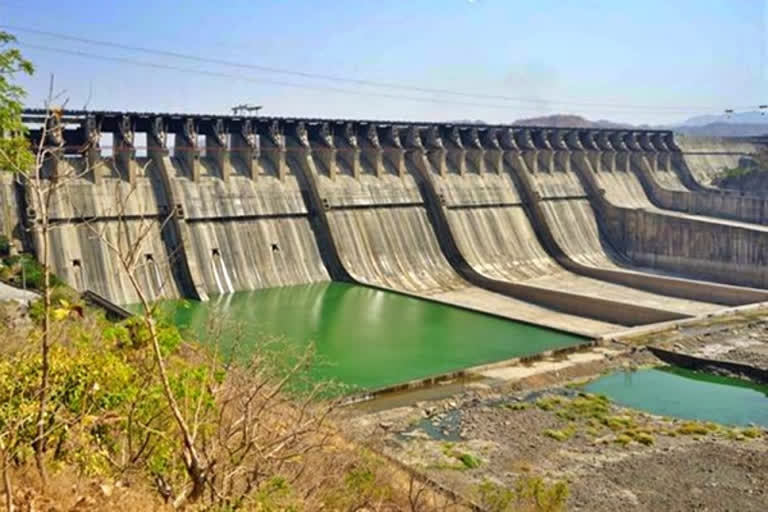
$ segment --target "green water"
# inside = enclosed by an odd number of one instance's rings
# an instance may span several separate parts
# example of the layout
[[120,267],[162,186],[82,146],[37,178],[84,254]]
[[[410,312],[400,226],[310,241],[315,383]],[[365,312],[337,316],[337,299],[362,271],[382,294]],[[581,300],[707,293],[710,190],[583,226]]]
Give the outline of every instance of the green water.
[[298,347],[314,342],[321,364],[311,370],[313,378],[322,379],[332,378],[344,384],[365,389],[375,389],[468,367],[581,343],[586,339],[577,336],[485,315],[384,291],[342,283],[319,283],[236,293],[212,298],[209,302],[171,301],[164,305],[175,323],[204,342],[210,317],[223,311],[231,320],[241,323],[245,334],[243,346],[268,336],[279,336]]
[[617,403],[629,407],[648,411],[655,414],[689,419],[713,421],[721,424],[745,426],[751,423],[768,427],[768,386],[761,386],[737,379],[728,378],[672,367],[660,367],[653,369],[645,369],[632,372],[618,372],[598,379],[584,387],[587,392],[604,394]]

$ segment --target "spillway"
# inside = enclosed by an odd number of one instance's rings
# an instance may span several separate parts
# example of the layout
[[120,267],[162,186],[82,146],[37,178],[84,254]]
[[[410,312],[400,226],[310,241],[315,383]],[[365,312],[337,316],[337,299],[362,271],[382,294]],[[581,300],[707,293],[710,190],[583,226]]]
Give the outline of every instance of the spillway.
[[[51,260],[54,273],[77,289],[90,289],[118,303],[134,303],[139,299],[116,253],[127,250],[134,241],[141,239],[145,240],[140,254],[136,255],[136,276],[149,301],[164,297],[178,297],[183,294],[174,269],[180,255],[175,252],[180,240],[164,221],[168,206],[157,169],[148,158],[136,158],[124,169],[115,158],[107,158],[92,168],[87,167],[83,159],[65,159],[57,163],[55,173],[70,177],[50,206],[51,232]],[[126,173],[132,174],[132,183],[125,179]],[[31,209],[35,210],[33,199],[29,198]]]
[[[660,208],[649,196],[638,174],[644,170],[660,182],[663,180],[672,184],[671,188],[659,183],[662,186],[671,190],[688,190],[683,184],[678,174],[671,170],[651,172],[651,167],[648,160],[643,158],[632,159],[625,155],[618,156],[613,168],[603,168],[602,172],[594,173],[597,183],[605,192],[605,197],[610,201],[618,206],[629,208],[640,208],[663,213],[667,215],[684,217],[703,222],[722,223],[760,231],[768,232],[768,228],[752,223],[719,218],[712,216],[698,215]],[[613,145],[623,145],[625,142],[614,139]],[[694,166],[695,169],[702,169],[701,166]],[[645,169],[635,169],[641,166]]]
[[[334,281],[355,283],[594,337],[633,326],[681,319],[767,299],[768,230],[745,221],[717,219],[718,215],[757,216],[762,202],[717,193],[698,185],[670,131],[581,130],[478,125],[109,112],[70,112],[41,139],[42,112],[26,112],[30,139],[52,149],[46,176],[64,181],[50,213],[55,226],[52,256],[54,271],[80,291],[90,290],[118,303],[133,303],[137,298],[109,241],[144,242],[136,255],[136,278],[150,299],[183,297],[201,300],[244,291]],[[37,205],[25,186],[0,181],[3,231],[39,253]],[[112,134],[112,155],[102,155],[102,134]],[[661,203],[685,201],[687,211],[673,211]],[[137,132],[147,137],[146,155],[134,142]],[[709,209],[704,221],[693,207]]]
[[329,229],[344,267],[357,282],[408,293],[505,317],[572,331],[598,334],[617,329],[614,323],[573,315],[492,292],[470,284],[452,267],[442,250],[428,213],[420,188],[421,177],[405,157],[400,132],[391,128],[380,130],[373,126],[364,126],[352,139],[349,133],[343,143],[354,156],[331,168],[315,165],[312,160],[308,160],[308,171],[316,180],[318,190],[327,210]]
[[264,137],[257,149],[253,124],[245,124],[231,140],[232,152],[227,145],[222,127],[212,129],[205,137],[206,156],[196,158],[193,154],[197,137],[194,127],[188,127],[186,137],[177,136],[175,157],[162,157],[174,201],[184,206],[185,224],[190,238],[190,258],[194,260],[204,294],[214,294],[315,282],[328,280],[329,276],[321,258],[294,168],[281,159],[274,149],[281,144],[280,135],[275,133],[272,138]]
[[[495,158],[485,159],[472,155],[481,145],[478,130],[468,129],[451,136],[454,147],[446,161],[444,172],[440,172],[441,163],[428,165],[429,175],[442,199],[453,237],[470,266],[484,276],[499,280],[528,285],[548,290],[571,293],[582,306],[592,298],[608,299],[615,302],[614,307],[630,310],[637,305],[685,314],[695,314],[717,310],[720,306],[715,304],[664,296],[576,274],[562,267],[542,245],[525,209],[517,184],[530,179],[535,185],[553,224],[569,230],[567,240],[588,245],[596,240],[596,230],[586,236],[578,231],[583,227],[595,229],[594,219],[588,216],[582,219],[574,219],[569,201],[586,201],[586,196],[576,176],[561,166],[537,166],[537,173],[532,173],[523,157],[508,156],[503,159],[497,131],[485,132],[481,135],[491,147],[496,147]],[[444,141],[433,134],[430,138],[434,147],[445,147]],[[601,308],[594,316],[607,315],[607,311]],[[556,221],[569,218],[568,226]],[[563,235],[563,229],[558,229],[558,235]],[[599,263],[608,261],[605,257]]]

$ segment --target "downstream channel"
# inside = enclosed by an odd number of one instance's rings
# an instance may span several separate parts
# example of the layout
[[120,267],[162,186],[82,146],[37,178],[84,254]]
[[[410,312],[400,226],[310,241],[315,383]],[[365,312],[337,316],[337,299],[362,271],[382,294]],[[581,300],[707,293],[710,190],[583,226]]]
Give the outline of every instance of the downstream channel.
[[615,402],[628,407],[645,410],[654,414],[688,419],[710,421],[727,425],[742,426],[753,424],[768,427],[768,386],[763,386],[746,381],[673,367],[660,367],[629,372],[617,372],[600,378],[584,387],[587,392],[604,394]]
[[333,379],[354,389],[372,390],[475,366],[584,343],[586,339],[575,335],[508,320],[372,288],[335,282],[266,289],[212,297],[209,302],[169,301],[164,303],[164,309],[181,329],[205,344],[211,342],[208,326],[214,316],[223,316],[227,322],[239,324],[241,331],[241,347],[253,346],[262,340],[276,337],[299,349],[314,342],[318,363],[312,370],[312,379]]

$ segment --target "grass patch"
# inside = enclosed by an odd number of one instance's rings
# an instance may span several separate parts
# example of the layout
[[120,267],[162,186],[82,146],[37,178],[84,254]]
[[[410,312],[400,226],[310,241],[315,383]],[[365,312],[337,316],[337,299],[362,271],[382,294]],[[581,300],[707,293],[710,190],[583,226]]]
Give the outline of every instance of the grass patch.
[[475,495],[484,510],[491,512],[529,511],[534,512],[558,512],[564,510],[569,492],[568,484],[563,481],[548,483],[542,477],[534,475],[524,475],[519,477],[512,488],[507,488],[489,480],[485,480],[475,488]]
[[565,400],[563,397],[555,396],[550,396],[544,397],[538,399],[534,404],[540,409],[546,411],[552,411],[557,407],[563,404]]
[[457,460],[461,464],[444,464],[432,467],[440,469],[452,469],[456,470],[469,469],[475,469],[480,467],[484,462],[478,457],[470,453],[457,450],[454,444],[449,442],[442,443],[442,451],[445,456]]
[[756,439],[760,437],[762,437],[763,433],[759,428],[755,427],[750,427],[743,430],[742,429],[742,434],[746,437],[752,439]]
[[712,432],[719,430],[718,426],[714,424],[709,425],[705,423],[693,421],[686,421],[677,428],[677,433],[681,435],[690,436],[700,436],[707,435]]
[[544,435],[551,438],[561,442],[565,441],[569,439],[575,434],[576,430],[572,425],[567,428],[563,429],[548,429],[543,432]]
[[568,389],[581,389],[592,381],[592,379],[589,378],[570,382],[564,385]]
[[650,446],[654,444],[655,440],[654,436],[649,433],[641,432],[635,434],[634,440],[646,446]]
[[467,453],[463,453],[458,456],[459,461],[468,469],[473,469],[478,468],[482,465],[482,461],[478,458],[471,454]]

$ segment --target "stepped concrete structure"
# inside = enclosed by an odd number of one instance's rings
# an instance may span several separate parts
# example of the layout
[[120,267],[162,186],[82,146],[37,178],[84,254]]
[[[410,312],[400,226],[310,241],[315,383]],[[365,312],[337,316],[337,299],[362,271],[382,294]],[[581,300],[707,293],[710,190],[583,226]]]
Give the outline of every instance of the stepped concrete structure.
[[[591,336],[604,335],[631,327],[686,319],[768,299],[768,201],[716,190],[707,181],[719,166],[731,166],[754,153],[761,142],[681,138],[667,131],[579,129],[352,120],[300,119],[127,112],[67,112],[44,130],[45,112],[26,111],[31,140],[52,150],[45,167],[46,180],[66,176],[51,206],[53,267],[58,275],[80,291],[89,290],[121,305],[138,299],[117,254],[139,241],[137,280],[151,299],[182,296],[205,301],[211,296],[238,291],[331,280],[352,282]],[[0,175],[0,225],[4,233],[38,252],[36,201],[23,182]]]

